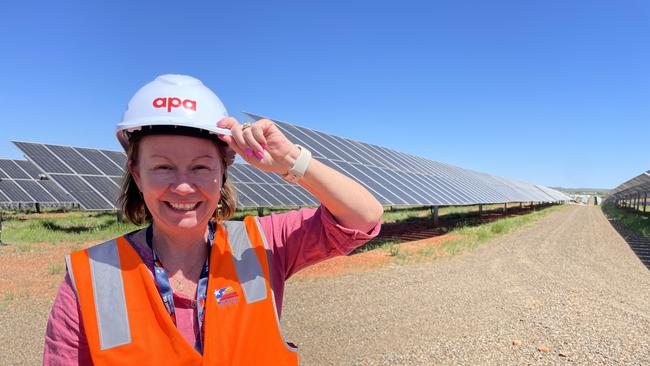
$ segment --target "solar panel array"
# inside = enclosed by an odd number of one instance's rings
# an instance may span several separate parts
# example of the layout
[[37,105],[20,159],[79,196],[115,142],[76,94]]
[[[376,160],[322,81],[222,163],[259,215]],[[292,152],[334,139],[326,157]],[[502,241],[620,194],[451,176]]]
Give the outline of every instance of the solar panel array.
[[623,200],[630,201],[644,197],[646,193],[650,192],[650,170],[649,170],[623,183],[609,192],[609,195],[605,202],[608,203],[612,203],[619,200]]
[[[315,158],[329,166],[344,173],[358,181],[374,194],[383,205],[461,205],[518,202],[557,202],[571,200],[568,196],[556,190],[546,187],[507,179],[465,169],[382,147],[332,135],[272,119],[293,143],[301,144],[310,150]],[[256,121],[263,116],[245,113]]]
[[13,142],[17,147],[22,150],[29,159],[33,163],[68,193],[86,210],[111,210],[116,208],[115,204],[119,188],[119,183],[123,174],[123,167],[126,161],[126,155],[120,152],[87,148],[79,148],[67,146],[24,142]]
[[[340,137],[279,121],[273,120],[291,141],[309,149],[314,157],[325,164],[353,178],[373,193],[382,204],[394,206],[422,206],[461,205],[518,202],[557,202],[571,200],[568,196],[551,188],[507,179],[438,162],[378,146]],[[67,192],[86,210],[110,210],[116,208],[116,200],[127,157],[124,152],[26,142],[14,142],[36,166]],[[289,184],[277,175],[260,171],[245,163],[235,163],[228,169],[238,195],[238,207],[246,208],[261,207],[288,207],[318,205],[317,200],[301,186]],[[247,114],[257,120],[260,116]]]
[[[126,154],[118,151],[103,150],[26,142],[14,142],[25,154],[33,162],[66,191],[86,210],[107,210],[116,209],[116,200],[126,164]],[[263,172],[244,164],[236,163],[228,169],[237,192],[238,207],[244,208],[265,207],[287,207],[317,205],[316,199],[308,192],[299,186],[289,184],[276,175]]]
[[49,207],[68,207],[75,203],[75,200],[57,185],[46,177],[35,165],[28,161],[18,160],[0,159],[0,207],[9,208],[13,208],[28,205],[32,206],[36,204]]

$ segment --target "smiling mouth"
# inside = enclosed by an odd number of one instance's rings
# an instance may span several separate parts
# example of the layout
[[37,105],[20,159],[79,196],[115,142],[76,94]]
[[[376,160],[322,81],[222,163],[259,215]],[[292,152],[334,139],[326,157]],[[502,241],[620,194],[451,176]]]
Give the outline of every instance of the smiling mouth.
[[165,201],[165,204],[169,207],[176,211],[191,211],[195,209],[200,203],[201,202],[187,203],[174,203]]

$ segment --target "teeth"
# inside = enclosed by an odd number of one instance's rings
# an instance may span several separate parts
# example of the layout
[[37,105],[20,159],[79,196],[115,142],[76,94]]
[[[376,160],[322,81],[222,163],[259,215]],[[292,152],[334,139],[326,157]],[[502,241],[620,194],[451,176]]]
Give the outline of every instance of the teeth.
[[191,210],[196,207],[198,203],[173,203],[169,202],[170,206],[171,206],[175,209],[179,210],[183,210],[188,211],[186,210]]

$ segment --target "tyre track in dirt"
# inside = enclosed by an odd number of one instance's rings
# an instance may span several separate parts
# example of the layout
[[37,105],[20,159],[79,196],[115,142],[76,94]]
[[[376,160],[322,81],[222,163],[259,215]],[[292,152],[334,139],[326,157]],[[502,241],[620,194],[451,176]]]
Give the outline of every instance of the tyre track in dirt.
[[418,264],[392,265],[370,272],[316,280],[292,280],[287,284],[282,321],[285,337],[299,346],[302,365],[337,365],[518,364],[650,364],[650,273],[620,235],[611,226],[598,206],[569,206],[542,218],[536,223],[489,242],[471,252]]

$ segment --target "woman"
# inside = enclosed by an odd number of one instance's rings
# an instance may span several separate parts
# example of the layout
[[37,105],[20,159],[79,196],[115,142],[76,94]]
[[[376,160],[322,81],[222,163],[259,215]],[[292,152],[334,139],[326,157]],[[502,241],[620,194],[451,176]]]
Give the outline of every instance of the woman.
[[[290,142],[272,122],[267,120],[241,125],[227,114],[218,98],[197,79],[180,75],[163,75],[140,89],[132,99],[118,128],[118,139],[127,152],[128,166],[119,201],[126,218],[134,224],[150,224],[147,228],[72,254],[66,258],[68,271],[58,293],[48,320],[43,364],[75,364],[235,365],[297,365],[297,350],[281,338],[279,323],[284,283],[292,274],[305,267],[331,257],[346,254],[378,234],[382,207],[370,193],[354,181],[313,159],[306,149]],[[259,217],[246,217],[243,222],[226,221],[235,212],[235,192],[229,180],[227,171],[235,152],[257,169],[282,175],[287,181],[299,184],[321,201],[321,207]]]

